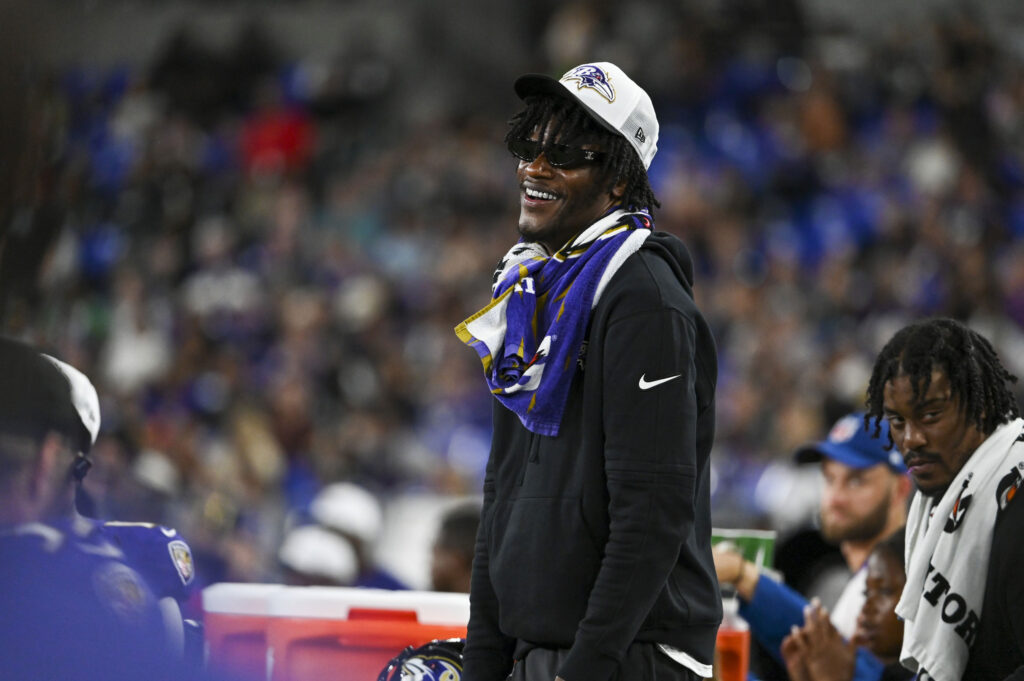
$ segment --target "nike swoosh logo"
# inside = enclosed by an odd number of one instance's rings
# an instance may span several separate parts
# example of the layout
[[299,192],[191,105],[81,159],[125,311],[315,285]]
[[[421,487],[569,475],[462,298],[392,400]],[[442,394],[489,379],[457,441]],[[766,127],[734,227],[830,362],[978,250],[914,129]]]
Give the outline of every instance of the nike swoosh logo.
[[645,374],[640,377],[639,384],[639,388],[642,390],[646,390],[675,379],[681,376],[681,374],[679,374],[665,378],[652,381],[645,381]]

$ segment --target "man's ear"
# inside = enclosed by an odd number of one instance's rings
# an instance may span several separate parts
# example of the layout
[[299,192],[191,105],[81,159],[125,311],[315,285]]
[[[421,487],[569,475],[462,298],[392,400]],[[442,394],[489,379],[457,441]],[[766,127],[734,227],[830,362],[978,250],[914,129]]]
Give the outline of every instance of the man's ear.
[[613,198],[616,202],[622,199],[625,193],[627,182],[623,179],[618,182],[612,189],[610,193]]
[[38,455],[33,465],[30,484],[31,496],[41,507],[45,507],[54,494],[57,480],[56,470],[59,464],[62,445],[61,438],[55,434],[51,433],[45,438],[40,446]]

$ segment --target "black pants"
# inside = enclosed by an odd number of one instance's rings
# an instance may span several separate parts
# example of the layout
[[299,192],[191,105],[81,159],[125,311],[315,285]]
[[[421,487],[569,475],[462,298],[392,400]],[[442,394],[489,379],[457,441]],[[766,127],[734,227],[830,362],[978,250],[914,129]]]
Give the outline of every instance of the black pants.
[[[701,677],[669,657],[650,643],[634,643],[628,649],[616,672],[612,677],[612,681],[701,681]],[[557,672],[568,653],[567,649],[557,650],[536,648],[529,651],[523,660],[517,660],[508,681],[554,681]],[[585,679],[568,679],[565,681],[589,681]]]

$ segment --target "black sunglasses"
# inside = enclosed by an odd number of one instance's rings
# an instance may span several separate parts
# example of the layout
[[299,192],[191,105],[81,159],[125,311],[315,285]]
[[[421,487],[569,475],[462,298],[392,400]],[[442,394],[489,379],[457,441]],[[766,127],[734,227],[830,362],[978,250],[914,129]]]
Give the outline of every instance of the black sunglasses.
[[508,150],[517,158],[527,163],[532,162],[543,153],[547,161],[551,166],[559,168],[568,168],[590,163],[597,163],[607,154],[603,152],[560,144],[549,144],[542,147],[538,141],[519,138],[512,138],[507,141]]

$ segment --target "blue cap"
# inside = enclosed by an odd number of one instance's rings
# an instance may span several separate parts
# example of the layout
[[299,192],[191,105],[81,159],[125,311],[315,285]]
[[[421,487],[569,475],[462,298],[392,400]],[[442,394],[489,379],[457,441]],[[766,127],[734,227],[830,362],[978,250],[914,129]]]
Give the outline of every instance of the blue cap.
[[799,448],[795,453],[795,458],[798,463],[805,463],[819,461],[823,458],[834,460],[856,469],[864,469],[880,464],[886,464],[894,473],[907,473],[902,456],[895,447],[889,447],[889,427],[887,421],[883,419],[880,423],[881,429],[877,438],[873,436],[871,431],[864,425],[864,412],[854,412],[838,420],[833,426],[826,440]]

